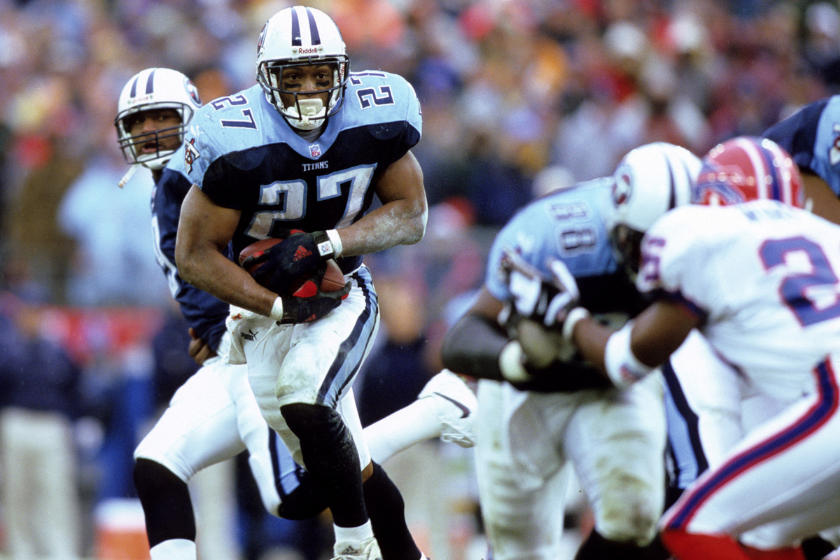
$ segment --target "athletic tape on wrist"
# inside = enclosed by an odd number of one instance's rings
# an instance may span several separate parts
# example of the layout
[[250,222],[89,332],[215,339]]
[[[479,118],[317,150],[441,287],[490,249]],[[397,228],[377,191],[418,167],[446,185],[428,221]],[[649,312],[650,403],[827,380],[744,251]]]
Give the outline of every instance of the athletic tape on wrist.
[[283,318],[283,307],[282,298],[278,296],[275,300],[270,313],[269,317],[276,321],[281,321]]
[[562,335],[566,342],[573,343],[572,337],[574,330],[574,326],[582,319],[590,317],[590,313],[587,309],[580,307],[576,307],[569,311],[563,324]]
[[338,257],[341,255],[343,248],[342,242],[339,233],[334,229],[326,230],[326,233],[333,247],[334,257]]
[[654,368],[647,366],[639,361],[631,351],[631,338],[632,322],[628,322],[622,329],[611,335],[607,342],[604,356],[607,373],[615,386],[621,388],[626,387],[648,375]]
[[523,351],[519,341],[515,340],[505,345],[500,354],[499,359],[499,364],[502,375],[505,379],[511,382],[522,382],[530,380],[532,376],[526,370],[523,363]]

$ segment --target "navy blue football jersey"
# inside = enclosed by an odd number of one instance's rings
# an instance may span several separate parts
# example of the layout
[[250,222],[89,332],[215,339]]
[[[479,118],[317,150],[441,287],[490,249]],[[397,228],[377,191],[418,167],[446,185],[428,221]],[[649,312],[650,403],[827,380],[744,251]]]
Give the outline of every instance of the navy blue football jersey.
[[[310,143],[299,135],[267,100],[261,88],[257,85],[231,96],[216,99],[197,111],[185,140],[184,163],[187,175],[215,204],[243,212],[231,244],[234,256],[252,242],[271,237],[283,237],[288,230],[297,229],[309,232],[349,226],[363,216],[373,204],[374,191],[371,187],[388,166],[402,157],[420,140],[422,121],[419,102],[411,85],[401,77],[383,72],[357,72],[350,75],[341,110],[329,119],[320,137]],[[343,271],[349,272],[361,265],[361,256],[338,260]]]
[[812,173],[824,180],[835,194],[840,197],[840,94],[807,105],[789,117],[774,125],[764,132],[763,136],[776,142],[788,152],[802,171]]
[[184,175],[182,149],[175,153],[152,191],[152,226],[155,252],[158,262],[165,273],[172,296],[176,299],[189,326],[215,351],[225,331],[225,322],[230,305],[182,280],[175,263],[175,245],[182,202],[191,186],[191,181]]

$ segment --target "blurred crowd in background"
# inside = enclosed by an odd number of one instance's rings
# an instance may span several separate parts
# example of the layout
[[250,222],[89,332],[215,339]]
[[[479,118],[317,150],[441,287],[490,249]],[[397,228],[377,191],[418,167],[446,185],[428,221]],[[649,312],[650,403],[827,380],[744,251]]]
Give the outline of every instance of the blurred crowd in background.
[[[342,30],[353,70],[380,69],[404,75],[415,87],[423,109],[423,139],[414,152],[422,164],[431,211],[426,239],[416,246],[397,248],[369,259],[382,297],[383,329],[358,393],[362,415],[370,422],[389,412],[376,391],[390,391],[386,403],[404,405],[440,367],[437,356],[441,335],[482,280],[485,251],[495,232],[522,205],[549,190],[611,173],[619,158],[635,146],[662,139],[701,154],[730,136],[759,133],[803,104],[838,92],[840,85],[840,11],[837,1],[705,0],[326,0],[306,3],[330,14]],[[131,452],[150,421],[195,367],[186,355],[187,336],[154,255],[149,222],[150,175],[140,171],[121,190],[116,185],[127,169],[118,148],[113,124],[119,92],[131,75],[148,66],[172,67],[191,77],[205,102],[254,85],[257,36],[266,19],[291,3],[277,0],[0,0],[0,334],[6,342],[0,362],[0,406],[4,411],[33,410],[67,418],[76,457],[83,546],[90,548],[90,513],[102,499],[132,497]],[[256,560],[260,547],[242,538],[244,554]],[[0,520],[8,521],[8,508],[1,499]],[[458,503],[462,514],[476,507]],[[11,468],[7,456],[0,476]],[[45,354],[39,343],[56,350]]]

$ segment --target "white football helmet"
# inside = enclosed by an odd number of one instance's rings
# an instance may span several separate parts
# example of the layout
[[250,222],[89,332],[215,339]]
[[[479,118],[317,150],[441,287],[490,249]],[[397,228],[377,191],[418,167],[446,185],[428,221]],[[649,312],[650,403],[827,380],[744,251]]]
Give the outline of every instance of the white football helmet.
[[[185,75],[175,70],[164,68],[148,68],[132,77],[124,87],[120,95],[118,105],[118,113],[115,119],[119,145],[128,164],[141,164],[153,170],[162,170],[176,149],[160,150],[160,140],[174,136],[179,138],[178,147],[183,141],[183,135],[196,110],[201,107],[201,101],[196,87]],[[160,109],[175,109],[180,115],[182,124],[153,132],[131,136],[130,123],[132,116],[146,111]],[[149,142],[155,142],[159,148],[154,153],[140,154],[135,147]]]
[[[262,87],[268,100],[293,127],[302,130],[312,130],[324,123],[326,119],[340,110],[349,73],[349,59],[338,27],[328,15],[321,11],[310,7],[294,6],[283,10],[271,17],[262,29],[258,44],[257,67],[257,81]],[[327,63],[333,66],[333,86],[318,93],[329,93],[328,106],[324,107],[321,99],[311,98],[299,99],[299,91],[283,90],[282,77],[284,68],[295,66],[321,65]],[[287,108],[281,98],[281,93],[292,96],[294,100]]]
[[650,226],[663,214],[674,207],[690,203],[693,185],[700,173],[702,166],[701,160],[685,148],[662,142],[655,142],[630,150],[619,163],[614,173],[614,181],[612,189],[614,212],[609,225],[610,237],[618,259],[632,274],[638,270],[641,238]]

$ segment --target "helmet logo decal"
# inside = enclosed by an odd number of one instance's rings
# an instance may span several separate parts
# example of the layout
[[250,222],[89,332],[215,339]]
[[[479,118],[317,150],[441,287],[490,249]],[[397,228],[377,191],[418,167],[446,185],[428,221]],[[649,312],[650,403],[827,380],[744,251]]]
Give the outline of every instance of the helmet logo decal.
[[184,84],[187,92],[190,98],[194,101],[196,105],[200,106],[202,104],[197,87],[193,83],[190,79],[186,79]]
[[625,203],[630,196],[632,189],[631,185],[632,181],[629,171],[626,169],[622,169],[617,175],[618,177],[612,187],[612,196],[615,206],[619,206]]
[[258,55],[263,50],[267,33],[268,23],[265,23],[260,33],[258,40],[257,51]]
[[835,137],[831,147],[829,150],[829,159],[831,166],[835,165],[840,162],[840,124],[836,123],[832,126],[832,131],[835,135]]
[[185,163],[187,167],[188,172],[191,173],[193,164],[197,159],[201,157],[199,151],[194,147],[195,139],[194,137],[184,144],[185,148]]

